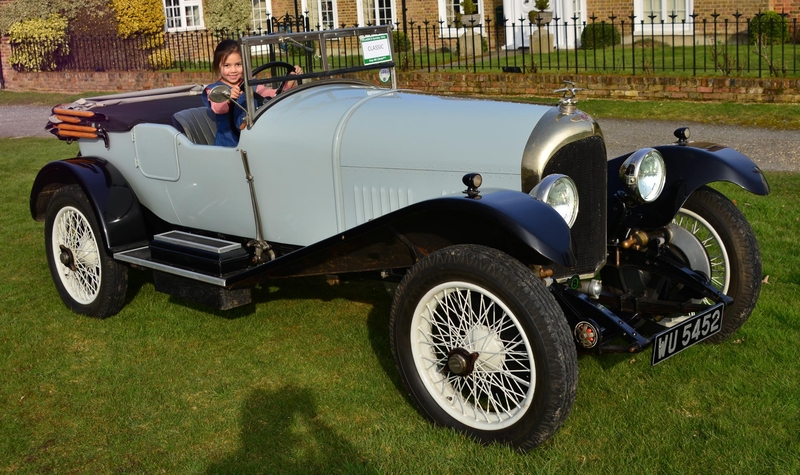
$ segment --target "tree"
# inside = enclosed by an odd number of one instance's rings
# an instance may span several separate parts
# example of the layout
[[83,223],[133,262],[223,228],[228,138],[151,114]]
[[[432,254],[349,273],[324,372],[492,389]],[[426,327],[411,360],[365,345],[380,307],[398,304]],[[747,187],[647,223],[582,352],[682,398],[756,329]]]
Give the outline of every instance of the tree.
[[207,28],[211,30],[216,30],[245,31],[249,29],[252,12],[252,3],[248,0],[206,0],[205,5],[205,23]]
[[12,25],[26,20],[37,19],[46,20],[55,14],[66,18],[70,25],[76,20],[90,18],[94,21],[102,18],[107,12],[108,0],[16,0],[0,7],[0,34],[8,34]]

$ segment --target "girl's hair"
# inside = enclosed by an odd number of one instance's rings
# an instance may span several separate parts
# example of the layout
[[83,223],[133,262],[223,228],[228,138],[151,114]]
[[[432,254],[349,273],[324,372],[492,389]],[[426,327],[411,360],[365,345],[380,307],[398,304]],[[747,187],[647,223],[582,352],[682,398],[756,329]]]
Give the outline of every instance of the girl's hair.
[[220,42],[215,49],[214,55],[214,59],[212,67],[212,71],[216,78],[221,75],[221,65],[230,54],[235,53],[239,53],[239,45],[237,41],[231,39],[227,39]]

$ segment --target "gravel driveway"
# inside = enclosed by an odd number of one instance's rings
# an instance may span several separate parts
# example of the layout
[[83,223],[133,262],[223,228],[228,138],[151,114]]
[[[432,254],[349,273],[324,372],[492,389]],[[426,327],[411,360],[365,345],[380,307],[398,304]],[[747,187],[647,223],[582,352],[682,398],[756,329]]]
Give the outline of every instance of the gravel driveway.
[[776,171],[800,171],[800,130],[775,130],[751,127],[694,123],[681,123],[670,121],[602,119],[598,121],[604,134],[609,157],[615,157],[639,148],[668,143],[674,143],[677,139],[672,135],[675,129],[682,126],[689,126],[691,130],[691,140],[720,143],[735,149],[753,159],[763,170]]
[[7,105],[0,106],[0,138],[19,137],[33,136],[40,137],[54,137],[49,132],[45,132],[44,128],[51,113],[52,106]]
[[[674,142],[673,130],[681,126],[690,126],[693,140],[720,143],[731,147],[752,158],[762,169],[772,171],[800,171],[800,130],[774,130],[750,127],[651,120],[631,120],[603,119],[599,121],[606,140],[609,158],[643,147]],[[36,106],[14,105],[12,106],[0,106],[0,138],[29,136],[53,137],[43,129],[51,112],[51,106]]]

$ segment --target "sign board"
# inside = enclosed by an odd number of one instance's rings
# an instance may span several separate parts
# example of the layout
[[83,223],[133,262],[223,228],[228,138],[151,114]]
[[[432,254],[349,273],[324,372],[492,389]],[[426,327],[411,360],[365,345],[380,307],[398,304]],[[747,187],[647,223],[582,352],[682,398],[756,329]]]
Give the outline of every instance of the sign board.
[[391,48],[389,43],[390,39],[389,35],[385,33],[383,34],[376,34],[362,37],[361,42],[364,61],[364,65],[368,65],[385,62],[388,62],[392,60],[391,53]]

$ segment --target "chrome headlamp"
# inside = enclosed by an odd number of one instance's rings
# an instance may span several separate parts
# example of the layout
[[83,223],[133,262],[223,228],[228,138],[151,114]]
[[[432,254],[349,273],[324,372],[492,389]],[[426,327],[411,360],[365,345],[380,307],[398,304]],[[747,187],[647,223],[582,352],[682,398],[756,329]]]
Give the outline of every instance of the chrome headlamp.
[[630,195],[642,203],[648,203],[656,200],[663,190],[666,177],[666,167],[663,157],[660,152],[652,148],[644,148],[633,153],[625,160],[620,170],[620,176]]
[[567,176],[562,174],[552,174],[547,176],[531,190],[529,194],[538,200],[546,203],[558,212],[567,223],[569,227],[572,227],[578,215],[579,203],[579,198],[577,188],[573,180]]

